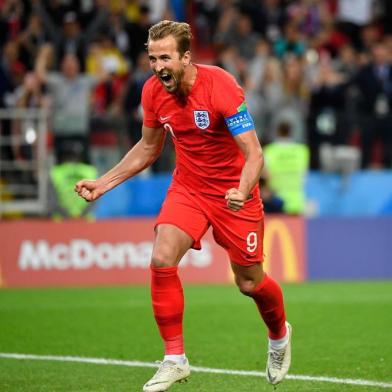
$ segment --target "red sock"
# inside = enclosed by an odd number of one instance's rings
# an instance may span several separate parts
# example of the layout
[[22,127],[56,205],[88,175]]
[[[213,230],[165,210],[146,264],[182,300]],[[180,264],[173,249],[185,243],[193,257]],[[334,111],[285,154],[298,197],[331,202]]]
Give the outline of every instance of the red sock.
[[165,267],[163,268],[151,267],[151,295],[154,314],[160,333],[164,341],[166,355],[184,354],[184,347],[182,326],[184,307],[184,299],[182,286],[177,273],[177,267]]
[[277,282],[265,274],[262,280],[251,295],[255,302],[263,319],[269,330],[269,337],[272,339],[278,339],[283,338],[286,334],[286,327],[285,323],[286,319],[284,307],[282,290],[281,289]]

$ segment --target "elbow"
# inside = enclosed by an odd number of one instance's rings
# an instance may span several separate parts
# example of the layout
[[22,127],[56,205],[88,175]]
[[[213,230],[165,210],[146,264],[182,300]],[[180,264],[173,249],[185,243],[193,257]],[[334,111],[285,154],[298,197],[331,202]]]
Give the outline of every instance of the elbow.
[[153,164],[158,158],[160,154],[159,153],[155,153],[157,154],[150,155],[148,158],[147,164],[146,165],[147,167]]
[[150,145],[152,146],[146,145],[144,147],[144,155],[146,159],[147,162],[146,163],[147,166],[151,165],[159,156],[162,150],[162,146]]

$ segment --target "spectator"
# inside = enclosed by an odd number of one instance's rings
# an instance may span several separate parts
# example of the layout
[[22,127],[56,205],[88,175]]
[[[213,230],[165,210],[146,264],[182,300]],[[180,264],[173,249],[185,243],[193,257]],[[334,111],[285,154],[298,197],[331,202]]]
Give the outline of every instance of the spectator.
[[94,166],[87,164],[83,162],[83,150],[84,146],[80,143],[74,141],[68,140],[64,144],[59,157],[58,163],[53,166],[50,171],[50,183],[48,199],[48,205],[49,215],[55,220],[59,220],[71,218],[82,218],[93,219],[94,217],[91,211],[92,205],[77,197],[74,191],[74,183],[87,176],[94,179],[97,177],[97,172]]
[[145,51],[145,44],[147,41],[148,34],[148,30],[151,26],[150,17],[150,10],[148,6],[144,5],[140,7],[140,15],[138,21],[130,22],[126,27],[128,32],[130,44],[130,48],[129,55],[132,65],[135,65],[138,57],[141,52]]
[[[49,100],[45,86],[41,84],[37,76],[34,72],[30,72],[24,77],[24,81],[22,85],[15,89],[14,93],[9,98],[9,103],[12,102],[12,106],[19,109],[44,109],[49,107]],[[25,119],[15,119],[12,123],[12,133],[15,137],[15,142],[13,146],[14,150],[14,159],[31,161],[34,157],[35,152],[32,143],[26,142],[26,138],[35,139],[38,131],[38,121],[27,118]],[[23,174],[30,176],[32,172]]]
[[266,69],[267,64],[271,53],[271,48],[269,42],[263,39],[257,43],[255,55],[249,63],[248,74],[248,79],[246,82],[250,88],[257,88],[261,85]]
[[98,77],[104,73],[108,74],[109,73],[113,74],[121,78],[125,77],[128,71],[128,63],[123,55],[115,45],[114,39],[106,35],[102,35],[90,46],[86,61],[86,70],[88,74],[93,76]]
[[312,87],[308,121],[308,141],[311,152],[311,169],[320,169],[319,154],[319,148],[324,143],[328,143],[333,145],[346,144],[350,133],[350,126],[346,123],[347,117],[345,97],[346,85],[342,74],[335,71],[331,60],[327,58],[321,60],[319,65],[316,79]]
[[360,47],[359,49],[360,51],[371,55],[372,49],[373,46],[379,42],[382,38],[382,32],[379,25],[375,23],[371,23],[361,28],[359,33],[360,35]]
[[[192,10],[195,16],[194,25],[195,25],[194,32],[196,42],[199,47],[204,47],[212,45],[214,42],[214,37],[220,14],[220,6],[216,0],[195,0]],[[176,5],[178,2],[176,0]]]
[[9,92],[12,92],[13,86],[11,74],[11,65],[8,61],[3,55],[0,62],[0,108],[4,108],[5,104],[6,97]]
[[358,57],[358,53],[352,45],[347,44],[340,47],[338,53],[337,57],[334,61],[334,65],[337,72],[341,73],[343,77],[347,80],[349,80],[357,73],[359,64]]
[[93,91],[92,98],[92,114],[94,117],[99,116],[118,116],[122,115],[122,109],[121,104],[124,86],[124,80],[114,72],[115,65],[108,63],[104,65],[105,77],[103,77],[99,83],[97,83]]
[[26,14],[28,4],[23,2],[19,0],[6,0],[1,3],[0,18],[0,44],[2,48],[7,41],[13,41],[17,40],[22,28]]
[[278,128],[278,137],[274,142],[264,147],[264,152],[267,172],[269,177],[270,185],[271,189],[283,200],[284,204],[283,209],[285,213],[292,214],[300,214],[304,213],[305,207],[305,191],[304,186],[309,164],[309,153],[308,148],[305,144],[295,143],[291,136],[291,128],[289,123],[281,123]]
[[141,103],[141,94],[144,83],[152,74],[147,53],[143,52],[139,54],[136,67],[129,77],[125,90],[123,104],[123,111],[126,117],[127,126],[132,145],[136,144],[140,139],[141,135],[142,116]]
[[[5,91],[11,92],[15,90],[16,88],[22,84],[27,70],[26,66],[23,63],[20,58],[20,47],[17,41],[8,41],[4,47],[2,53],[2,69],[4,73],[6,87]],[[8,101],[6,95],[3,95],[4,101]]]
[[290,22],[297,26],[302,33],[309,37],[316,36],[321,30],[323,25],[332,20],[326,2],[322,1],[315,1],[311,0],[309,1],[299,1],[293,2],[287,6],[287,17]]
[[361,40],[360,36],[361,28],[371,22],[373,17],[372,4],[373,0],[356,0],[355,7],[351,0],[338,0],[337,19],[339,23],[339,27],[342,32],[349,37],[354,46],[359,49],[361,48]]
[[306,45],[303,34],[301,34],[296,25],[292,23],[290,23],[284,26],[284,35],[277,40],[274,45],[274,49],[275,55],[279,58],[284,58],[288,54],[292,54],[297,56],[301,56],[305,53]]
[[52,110],[55,156],[58,160],[62,153],[62,148],[65,141],[79,141],[83,146],[83,162],[90,162],[89,143],[89,135],[90,131],[89,126],[91,93],[96,80],[90,77],[80,73],[78,60],[76,56],[68,53],[63,59],[61,65],[61,72],[47,72],[51,50],[50,46],[44,46],[37,61],[36,69],[37,75],[43,83],[47,83],[51,99]]
[[[20,60],[19,57],[19,44],[15,41],[8,41],[3,49],[0,67],[0,107],[2,108],[13,105],[15,101],[14,96],[14,91],[23,84],[23,80],[26,72],[26,68]],[[5,144],[0,144],[0,154],[3,160],[7,160],[11,161],[16,159],[13,148],[9,145]],[[5,119],[1,121],[0,131],[1,136],[8,137],[12,136],[12,122]],[[16,173],[7,173],[12,176]]]
[[283,75],[281,64],[276,58],[269,58],[266,64],[265,71],[260,86],[260,91],[263,102],[261,106],[263,109],[261,133],[261,136],[264,143],[268,143],[272,141],[274,137],[272,129],[276,113],[277,113],[284,98]]
[[115,46],[125,59],[129,62],[130,60],[130,42],[131,38],[128,33],[127,28],[127,22],[125,16],[118,11],[116,12],[112,12],[109,17],[109,22],[107,34],[108,37],[111,37],[114,42]]
[[252,19],[255,30],[256,31],[264,36],[271,42],[275,42],[282,34],[282,28],[286,21],[287,17],[285,7],[281,0],[259,0],[257,1],[247,1],[245,8]]
[[383,27],[386,34],[388,35],[392,34],[392,2],[389,0],[381,0],[381,3],[383,7],[384,12],[383,15]]
[[136,23],[140,18],[141,11],[141,7],[143,6],[139,0],[133,0],[121,1],[117,1],[109,2],[111,10],[111,12],[120,13],[125,17],[127,23]]
[[330,22],[322,25],[318,34],[314,38],[310,40],[310,43],[314,49],[316,49],[320,56],[324,56],[328,55],[330,57],[336,57],[341,47],[345,45],[349,44],[349,40],[344,34],[337,30],[332,22]]
[[384,42],[380,42],[373,46],[372,51],[372,58],[371,62],[360,69],[353,82],[360,92],[360,97],[358,110],[359,114],[362,143],[362,168],[368,168],[371,164],[376,140],[378,139],[382,142],[381,164],[383,167],[390,168],[392,164],[392,152],[391,148],[392,140],[392,116],[391,112],[392,98],[392,69],[390,55]]
[[171,18],[167,18],[166,15],[168,11],[170,12],[168,8],[168,0],[147,0],[147,3],[148,7],[151,11],[149,15],[150,20],[150,24],[154,24],[162,20],[167,19],[173,19]]
[[250,18],[246,13],[237,12],[232,15],[236,15],[233,19],[234,23],[228,26],[226,30],[221,32],[218,36],[218,42],[225,48],[230,47],[235,49],[238,56],[248,62],[255,56],[257,45],[261,38],[258,34],[253,31],[252,22]]
[[91,52],[87,62],[88,68],[98,80],[92,92],[92,103],[90,125],[95,134],[109,131],[116,134],[118,143],[120,150],[127,148],[128,140],[126,136],[124,116],[123,108],[122,104],[127,72],[128,72],[128,65],[121,53],[114,45],[113,41],[107,37],[104,37]]
[[48,37],[43,28],[38,15],[34,13],[30,15],[26,29],[21,33],[19,37],[21,52],[21,60],[29,70],[33,70],[35,60],[38,54],[39,49],[44,43],[48,42]]
[[282,198],[278,197],[275,192],[271,189],[267,175],[262,175],[259,182],[261,199],[262,199],[264,212],[268,214],[275,213],[283,213],[284,203]]
[[307,108],[309,96],[309,82],[307,79],[306,71],[302,57],[292,56],[287,56],[283,63],[283,77],[282,84],[283,92],[280,103],[273,110],[273,116],[271,120],[271,131],[274,138],[278,127],[281,122],[289,122],[292,127],[292,137],[295,141],[303,143],[305,140],[305,120],[307,113]]
[[67,54],[71,54],[77,57],[80,69],[84,72],[85,66],[85,57],[87,53],[87,48],[89,44],[107,24],[108,20],[108,10],[103,6],[97,8],[93,18],[85,30],[81,30],[80,22],[78,18],[78,14],[72,10],[63,14],[61,26],[57,25],[52,16],[43,5],[38,4],[36,9],[44,25],[46,31],[55,47],[56,59],[60,60],[64,58]]
[[[390,118],[390,81],[388,75],[391,59],[384,60],[385,66],[377,67],[376,57],[389,57],[392,52],[391,1],[385,0],[295,0],[193,0],[184,5],[183,0],[111,1],[104,0],[82,1],[49,1],[3,0],[0,12],[0,42],[2,60],[0,66],[0,106],[35,105],[38,101],[36,93],[26,93],[26,82],[30,87],[33,77],[25,77],[27,72],[33,70],[41,49],[49,40],[54,47],[53,65],[46,68],[58,70],[66,53],[78,57],[80,71],[77,79],[84,78],[88,83],[86,98],[81,101],[85,107],[82,123],[88,123],[92,113],[94,126],[99,130],[97,118],[108,115],[123,116],[124,84],[128,80],[125,115],[131,139],[137,139],[138,128],[134,126],[140,118],[139,103],[140,86],[144,82],[143,57],[148,29],[156,18],[170,18],[172,8],[178,18],[185,16],[197,27],[195,54],[227,69],[245,86],[246,99],[264,144],[275,140],[278,123],[290,122],[293,139],[298,142],[308,141],[311,148],[311,168],[319,168],[318,147],[324,141],[333,144],[348,143],[352,129],[360,129],[363,152],[362,167],[371,167],[375,163],[387,168],[391,166]],[[41,85],[39,89],[46,97],[46,87],[57,106],[60,90],[49,76],[47,87]],[[58,121],[60,111],[56,109],[53,117],[56,140],[65,133]],[[75,127],[68,135],[88,135],[87,126]],[[91,112],[88,98],[95,79],[102,80],[94,90]],[[9,136],[12,132],[10,125],[3,121],[1,133]],[[382,41],[388,54],[376,55],[378,43]],[[14,155],[2,147],[3,156],[13,160]],[[319,132],[319,124],[325,130],[329,127],[332,133]],[[62,119],[70,128],[75,119],[72,114],[70,123]],[[133,68],[136,73],[128,78],[128,71]],[[332,61],[326,67],[323,62],[327,57]],[[85,78],[84,71],[93,76]],[[162,158],[158,166],[164,166]],[[379,77],[376,68],[381,69]]]

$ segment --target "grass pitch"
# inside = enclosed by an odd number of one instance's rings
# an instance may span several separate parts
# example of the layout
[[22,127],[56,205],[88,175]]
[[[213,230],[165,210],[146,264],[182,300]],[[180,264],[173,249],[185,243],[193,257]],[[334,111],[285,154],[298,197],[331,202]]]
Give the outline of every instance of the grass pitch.
[[[293,359],[290,375],[311,376],[310,380],[288,379],[278,387],[277,392],[310,391],[392,391],[392,282],[369,282],[333,283],[319,282],[284,286],[287,315],[293,326]],[[153,319],[148,287],[117,287],[113,288],[82,288],[62,289],[0,290],[0,353],[18,353],[40,355],[67,356],[153,362],[162,358],[162,345]],[[247,371],[264,371],[266,358],[266,331],[251,300],[241,295],[234,286],[189,286],[185,288],[186,299],[185,332],[187,354],[192,366]],[[113,392],[138,391],[154,372],[153,368],[105,365],[77,362],[20,360],[0,357],[0,392],[102,391]],[[193,372],[188,383],[174,386],[171,391],[196,392],[225,392],[274,391],[261,376],[218,374]],[[350,385],[348,379],[378,382],[370,385]],[[312,377],[319,376],[340,379],[335,382],[320,381]]]

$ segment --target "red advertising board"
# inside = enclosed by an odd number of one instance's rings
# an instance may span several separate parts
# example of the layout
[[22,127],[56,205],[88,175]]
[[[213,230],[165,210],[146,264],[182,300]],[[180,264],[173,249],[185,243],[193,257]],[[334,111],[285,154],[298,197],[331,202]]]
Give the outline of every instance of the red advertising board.
[[[133,284],[145,284],[149,282],[149,265],[152,248],[154,219],[129,219],[92,222],[76,221],[53,222],[49,221],[30,221],[0,222],[0,285],[4,287],[26,287]],[[305,278],[304,227],[302,218],[277,217],[267,219],[264,246],[266,257],[265,269],[280,281],[301,281]],[[228,258],[225,251],[214,242],[211,232],[208,232],[202,241],[202,251],[191,250],[185,256],[180,265],[180,274],[184,283],[226,283],[232,280]]]

